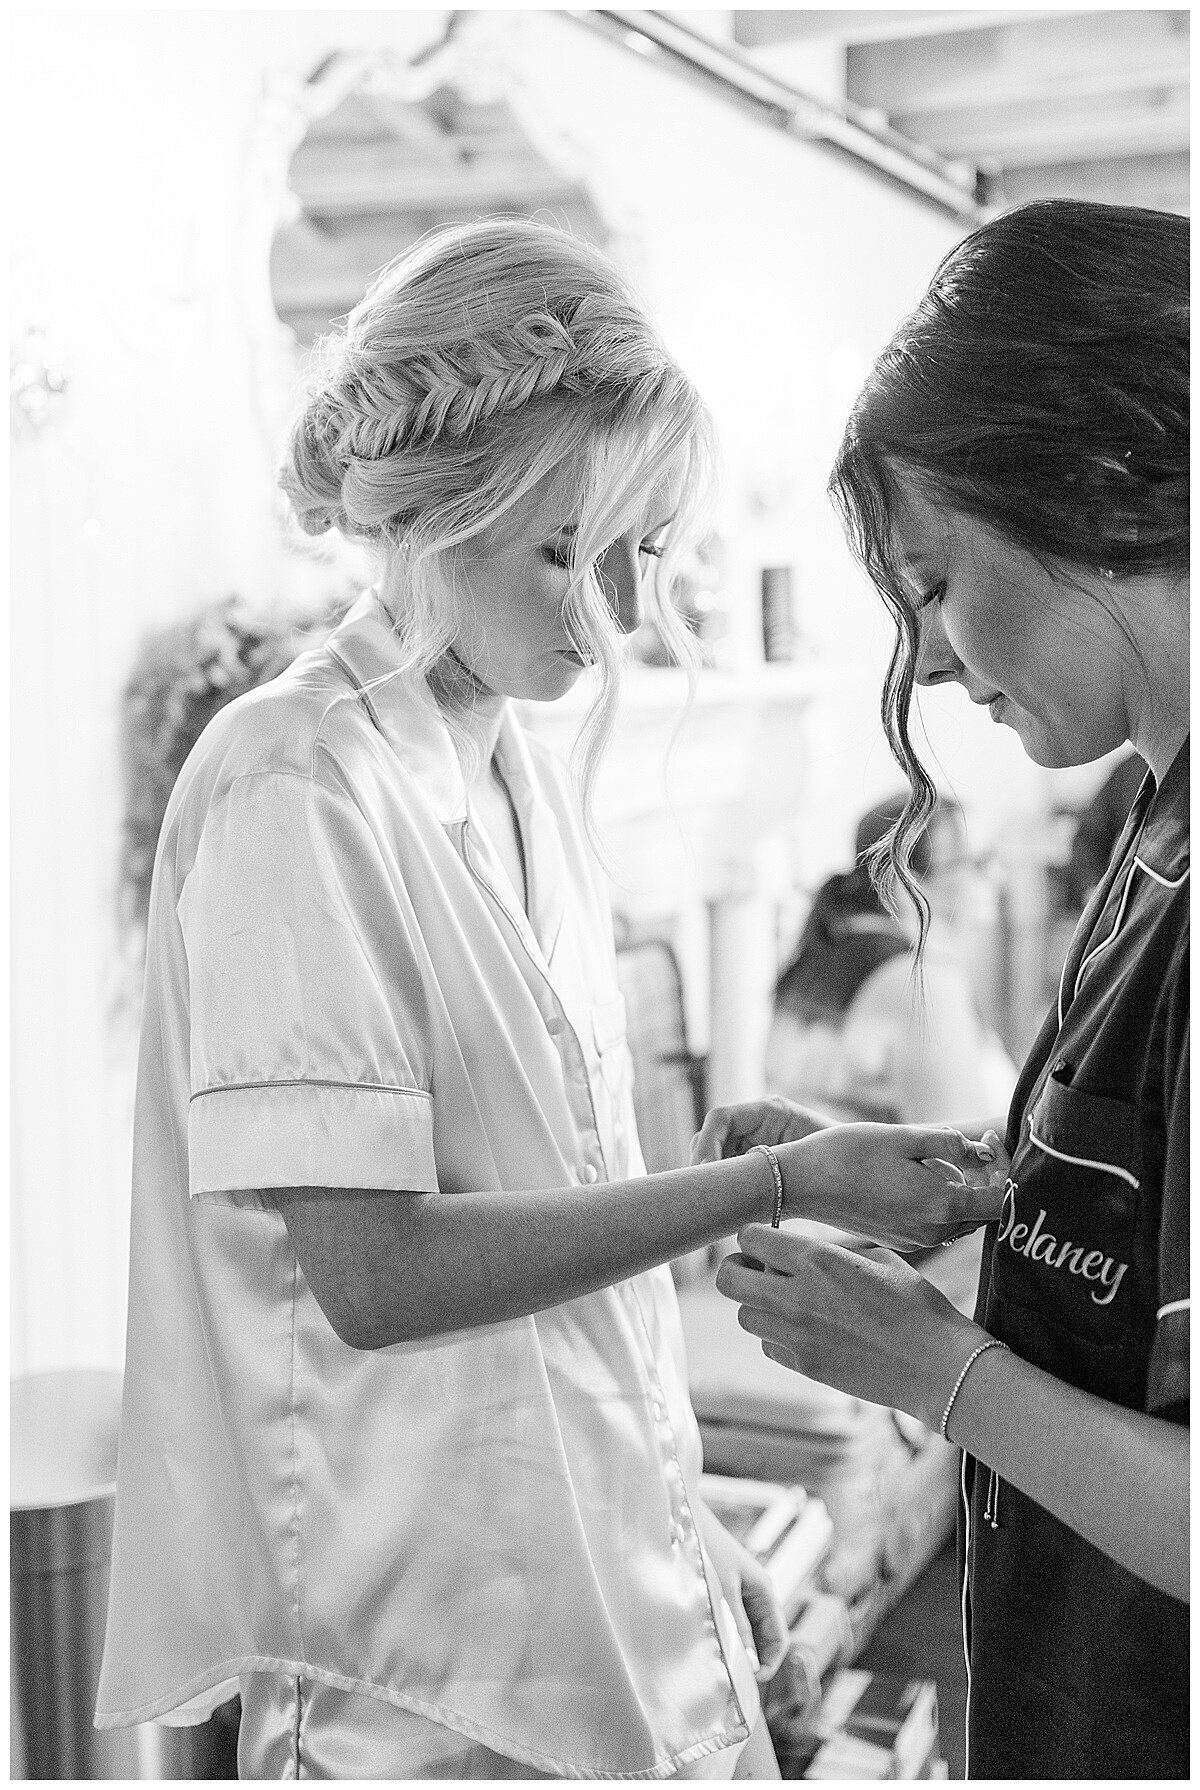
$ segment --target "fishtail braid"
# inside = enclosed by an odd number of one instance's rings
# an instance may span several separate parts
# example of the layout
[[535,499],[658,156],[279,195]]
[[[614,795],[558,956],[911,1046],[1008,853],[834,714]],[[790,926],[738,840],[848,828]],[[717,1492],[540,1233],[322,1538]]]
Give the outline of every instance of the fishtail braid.
[[390,365],[370,379],[360,374],[342,385],[343,410],[351,417],[338,444],[347,464],[350,459],[378,460],[396,452],[442,439],[462,441],[481,423],[557,392],[586,390],[588,382],[582,378],[584,356],[565,323],[545,312],[473,341],[411,356],[403,367]]

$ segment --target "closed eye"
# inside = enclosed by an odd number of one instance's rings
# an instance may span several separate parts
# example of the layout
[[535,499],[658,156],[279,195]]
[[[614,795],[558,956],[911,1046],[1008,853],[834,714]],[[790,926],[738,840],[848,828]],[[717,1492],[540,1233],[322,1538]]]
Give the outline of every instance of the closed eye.
[[946,589],[946,580],[940,580],[924,592],[917,601],[916,608],[918,613],[944,597]]
[[[542,556],[547,563],[558,569],[571,570],[573,566],[573,543],[546,543],[541,547]],[[662,559],[665,548],[661,540],[647,539],[639,544],[638,551],[640,555]],[[610,549],[606,549],[598,555],[596,563],[601,564]]]

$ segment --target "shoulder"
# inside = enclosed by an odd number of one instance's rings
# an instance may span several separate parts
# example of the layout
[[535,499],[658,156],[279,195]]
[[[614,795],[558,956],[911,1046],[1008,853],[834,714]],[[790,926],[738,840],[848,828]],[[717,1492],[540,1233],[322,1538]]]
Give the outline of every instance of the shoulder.
[[184,769],[204,770],[220,784],[261,771],[314,776],[319,742],[369,725],[348,681],[330,654],[321,647],[303,655],[272,681],[244,694],[219,711],[202,733]]
[[907,1029],[916,1049],[923,1039],[937,1040],[939,1047],[952,1047],[951,1040],[975,1039],[981,1030],[974,994],[965,969],[952,956],[931,949],[926,952],[920,972],[914,972],[911,955],[893,958],[869,974],[852,1002],[847,1017],[849,1023],[884,1022]]
[[330,655],[319,647],[301,657],[275,679],[235,699],[213,717],[193,747],[178,776],[162,823],[163,840],[174,839],[183,863],[189,860],[214,815],[225,810],[234,791],[251,801],[270,800],[270,791],[285,787],[299,798],[304,788],[340,799],[355,787],[355,769],[374,730],[351,685]]
[[937,1002],[965,998],[970,985],[964,969],[953,956],[932,946],[926,949],[919,969],[915,968],[912,953],[907,951],[892,956],[873,970],[864,981],[856,999],[880,1004],[893,1003],[907,1010]]

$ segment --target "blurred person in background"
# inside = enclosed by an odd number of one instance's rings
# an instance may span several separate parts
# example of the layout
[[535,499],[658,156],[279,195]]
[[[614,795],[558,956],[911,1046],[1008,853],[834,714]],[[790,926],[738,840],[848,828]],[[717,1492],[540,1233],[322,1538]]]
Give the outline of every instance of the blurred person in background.
[[[907,733],[913,687],[957,684],[1044,767],[1086,764],[1130,742],[1149,768],[1070,944],[1058,994],[1021,1072],[1004,1131],[1009,1164],[1000,1221],[988,1227],[974,1323],[893,1253],[749,1226],[717,1279],[770,1357],[851,1393],[916,1415],[962,1447],[961,1599],[968,1673],[967,1776],[986,1778],[1183,1778],[1189,1776],[1189,870],[1189,223],[1176,214],[1059,200],[1024,205],[981,226],[946,257],[925,298],[874,365],[849,421],[831,481],[854,547],[894,616],[898,636],[883,700],[888,737],[913,793],[889,846],[891,880],[918,889],[904,858],[934,795]],[[812,1134],[816,1119],[799,1107],[761,1104],[711,1113],[693,1151],[698,1159]]]
[[981,1011],[969,974],[967,949],[978,934],[990,891],[987,860],[969,849],[965,817],[959,803],[942,796],[912,845],[910,865],[929,904],[929,929],[920,977],[914,974],[912,955],[919,930],[909,909],[893,916],[871,880],[870,855],[904,814],[906,792],[879,803],[861,817],[856,829],[854,866],[827,879],[816,893],[794,954],[778,978],[766,1055],[766,1090],[837,1119],[925,1122],[999,1113],[1008,1106],[1017,1070]]

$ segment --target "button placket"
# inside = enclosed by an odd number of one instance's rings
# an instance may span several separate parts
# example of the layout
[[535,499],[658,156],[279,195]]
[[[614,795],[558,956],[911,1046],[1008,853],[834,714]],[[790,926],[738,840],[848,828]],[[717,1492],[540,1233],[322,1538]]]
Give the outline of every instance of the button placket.
[[591,1135],[595,1140],[595,1161],[585,1165],[581,1173],[589,1183],[598,1180],[605,1166],[585,1054],[546,963],[540,960],[540,946],[526,918],[512,909],[489,880],[473,857],[468,825],[464,822],[459,833],[459,849],[466,867],[516,939],[522,953],[518,961],[550,1036],[558,1049],[568,1105],[581,1136]]
[[579,1169],[582,1182],[591,1185],[598,1181],[604,1169],[604,1157],[596,1122],[585,1058],[573,1025],[559,1002],[557,992],[548,980],[541,1010],[547,1033],[557,1048],[563,1073],[563,1083],[569,1107],[587,1154]]
[[653,1421],[667,1486],[670,1515],[667,1531],[669,1545],[682,1553],[689,1537],[695,1542],[688,1559],[696,1574],[697,1589],[703,1591],[706,1612],[701,1624],[729,1685],[727,1718],[741,1724],[745,1720],[722,1645],[708,1572],[705,1567],[701,1535],[688,1498],[686,1482],[677,1451],[675,1434],[670,1422],[667,1396],[660,1380],[643,1310],[632,1282],[624,1282],[621,1289],[643,1340],[642,1358],[650,1388],[648,1407]]

